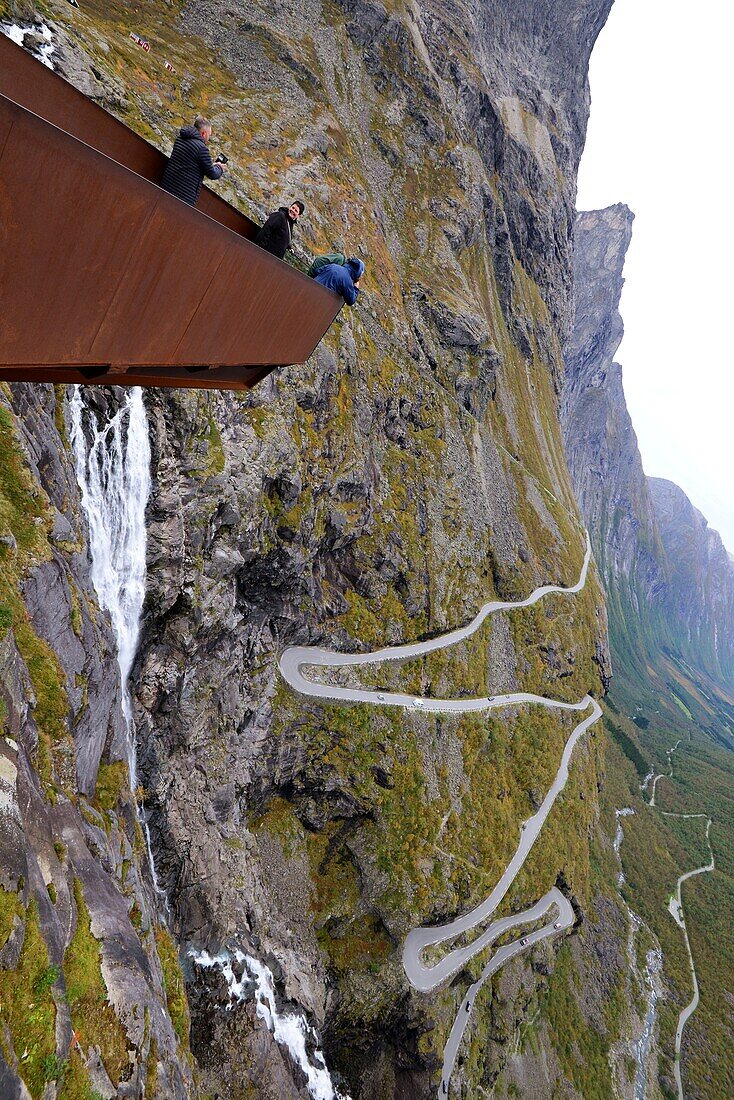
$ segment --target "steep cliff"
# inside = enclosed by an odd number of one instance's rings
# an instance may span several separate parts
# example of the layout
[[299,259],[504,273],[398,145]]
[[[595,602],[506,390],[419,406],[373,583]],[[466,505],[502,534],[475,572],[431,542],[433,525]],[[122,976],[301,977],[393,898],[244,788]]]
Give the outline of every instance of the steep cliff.
[[[659,643],[661,634],[671,640],[662,607],[667,593],[668,565],[655,518],[649,487],[643,469],[634,429],[625,403],[621,368],[613,359],[624,332],[618,309],[623,282],[623,266],[632,231],[633,214],[623,204],[618,206],[578,215],[574,258],[576,306],[574,329],[565,351],[566,374],[561,405],[561,418],[569,466],[579,504],[588,525],[609,601],[615,660],[625,661],[625,675],[635,677],[641,660]],[[657,615],[653,640],[647,635],[651,617]]]
[[565,352],[566,370],[561,416],[569,464],[579,504],[587,521],[607,593],[614,655],[622,667],[621,689],[628,692],[633,684],[646,685],[648,674],[644,661],[657,665],[664,651],[670,650],[727,690],[734,676],[734,572],[721,540],[678,487],[667,481],[646,477],[622,388],[622,369],[613,359],[624,332],[618,310],[625,254],[630,241],[633,216],[624,205],[578,215],[575,254],[576,321]]
[[[142,801],[171,923],[186,958],[194,1054],[204,1095],[275,1097],[348,1093],[353,1097],[429,1097],[437,1091],[444,1045],[479,959],[432,995],[415,992],[400,965],[407,932],[466,911],[489,894],[512,854],[522,821],[539,809],[575,720],[531,704],[482,715],[448,716],[306,700],[289,689],[276,669],[283,647],[298,642],[354,653],[437,635],[467,623],[488,599],[520,600],[542,584],[576,585],[586,543],[568,476],[558,420],[563,345],[570,321],[575,177],[588,111],[587,56],[611,3],[424,4],[310,3],[295,5],[142,3],[136,10],[92,0],[81,9],[50,7],[60,67],[149,136],[167,144],[181,118],[204,107],[232,161],[230,193],[256,214],[298,194],[308,203],[296,262],[338,243],[366,257],[368,272],[360,304],[343,315],[308,365],[276,373],[250,397],[182,392],[146,394],[154,478],[148,514],[148,588],[139,658],[132,674]],[[578,924],[562,943],[543,940],[507,966],[477,998],[451,1086],[461,1094],[608,1097],[616,1087],[630,1095],[629,1067],[616,1054],[626,1019],[625,921],[614,891],[615,858],[597,823],[602,739],[589,736],[574,751],[570,780],[502,911],[517,912],[557,884],[574,907]],[[496,615],[457,648],[367,674],[364,682],[422,696],[481,697],[520,689],[569,703],[603,691],[609,676],[604,603],[594,569],[576,596],[549,595],[531,608]],[[301,1063],[273,1022],[304,1014],[319,1033],[331,1076],[326,1084],[309,1030]],[[130,29],[151,41],[149,55],[128,39]]]
[[[523,788],[544,789],[518,758],[507,776],[505,804],[481,793],[488,776],[475,754],[487,735],[464,720],[383,717],[362,706],[343,710],[297,700],[278,680],[274,659],[287,643],[316,643],[351,651],[442,632],[470,618],[489,595],[524,595],[541,582],[576,578],[583,547],[559,445],[555,405],[569,301],[572,201],[586,44],[569,66],[574,33],[569,10],[550,22],[500,17],[490,29],[469,9],[388,9],[366,5],[307,10],[294,27],[291,10],[264,20],[258,8],[188,5],[184,25],[208,38],[241,83],[253,90],[247,107],[260,132],[294,160],[281,186],[306,197],[315,244],[357,243],[370,263],[364,305],[344,319],[308,367],[273,379],[248,406],[225,399],[163,401],[152,407],[156,456],[149,608],[138,696],[149,717],[142,766],[152,814],[153,839],[184,942],[215,947],[237,944],[271,962],[287,995],[322,1025],[328,1065],[352,1096],[430,1095],[448,1030],[463,995],[461,984],[432,998],[410,993],[400,968],[400,945],[411,927],[457,913],[482,897],[503,857],[493,843],[482,857],[487,880],[464,877],[482,835],[495,835],[501,819],[522,817]],[[520,685],[575,699],[598,678],[591,661],[605,662],[596,627],[598,599],[588,593],[573,610],[510,619],[450,664],[420,661],[391,678],[425,694],[481,694]],[[513,979],[478,1015],[460,1073],[468,1092],[496,1083],[506,1057],[502,1044],[546,984],[529,976]],[[201,1010],[194,1020],[194,1048],[219,1089],[252,1077],[252,1057],[231,1031],[243,1024]],[[564,840],[560,820],[554,832],[573,891],[591,906],[586,846]],[[238,154],[251,195],[272,193],[267,161]],[[543,1089],[571,1071],[552,1061]],[[272,1066],[262,1094],[286,1087]],[[493,734],[509,749],[507,725],[497,721]],[[561,868],[557,859],[542,876],[550,886]],[[527,714],[522,737],[542,727]],[[210,417],[217,429],[216,448],[205,426]]]
[[135,1096],[156,1086],[160,1095],[183,1097],[193,1085],[187,1058],[188,1028],[184,1001],[171,1011],[184,986],[175,947],[157,914],[145,842],[130,788],[127,739],[113,635],[107,617],[100,612],[90,573],[88,535],[68,439],[70,424],[62,387],[2,386],[0,393],[0,741],[0,1027],[0,1091],[4,1099],[53,1096],[60,1087],[71,1097],[114,1096],[127,1081]]
[[[624,205],[578,215],[575,254],[576,324],[567,348],[562,418],[569,465],[606,589],[614,672],[607,723],[613,737],[608,751],[603,811],[611,825],[615,812],[624,811],[624,828],[617,816],[623,873],[620,892],[642,923],[631,935],[638,948],[651,932],[661,950],[662,988],[649,1018],[652,1044],[644,1066],[649,1088],[661,1087],[663,1096],[716,1100],[731,1093],[734,1071],[731,1054],[734,1023],[729,1007],[734,996],[734,946],[730,929],[719,920],[734,896],[732,774],[734,770],[734,708],[731,661],[734,632],[731,561],[719,538],[675,484],[646,477],[624,398],[621,369],[613,360],[623,332],[618,310],[625,253],[630,239],[632,216]],[[707,816],[712,818],[711,837],[716,869],[685,887],[686,916],[701,999],[683,1032],[681,1061],[676,1068],[675,1038],[682,1012],[692,1003],[691,968],[680,927],[672,922],[668,904],[679,876],[710,863],[705,831]],[[674,1072],[682,1067],[683,1094],[676,1085]]]
[[667,602],[672,616],[681,624],[680,645],[688,659],[708,670],[710,675],[724,685],[734,684],[734,569],[729,555],[720,538],[679,487],[663,479],[649,478],[648,482],[655,514],[669,565],[670,578]]

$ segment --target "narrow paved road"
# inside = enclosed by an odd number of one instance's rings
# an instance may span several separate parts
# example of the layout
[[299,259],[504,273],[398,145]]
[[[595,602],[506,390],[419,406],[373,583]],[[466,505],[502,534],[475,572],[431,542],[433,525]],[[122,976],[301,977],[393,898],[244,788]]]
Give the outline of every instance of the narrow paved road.
[[[676,1032],[674,1072],[679,1094],[679,1100],[684,1100],[681,1070],[681,1047],[683,1030],[689,1018],[697,1008],[700,998],[697,977],[683,909],[681,889],[683,882],[690,878],[715,869],[715,862],[710,840],[711,819],[707,819],[706,837],[711,857],[709,864],[695,869],[679,877],[677,882],[676,897],[679,915],[678,921],[683,931],[689,959],[693,988],[693,995],[691,1000],[680,1014]],[[693,817],[706,817],[706,815],[670,815],[670,816]]]
[[[686,924],[682,900],[682,885],[687,879],[715,870],[715,861],[710,839],[712,819],[703,813],[676,813],[660,811],[662,816],[686,819],[701,818],[707,820],[706,839],[711,859],[708,864],[694,869],[680,876],[677,881],[675,894],[669,904],[669,912],[683,932],[689,960],[693,989],[693,997],[680,1013],[676,1031],[674,1070],[679,1100],[685,1100],[683,1088],[681,1066],[681,1050],[683,1030],[688,1020],[698,1007],[700,996],[694,961]],[[673,755],[681,743],[680,738],[673,747],[667,750],[669,769],[668,773],[660,773],[654,777],[650,805],[654,808],[657,781],[661,778],[673,778]]]
[[379,664],[418,657],[457,644],[474,634],[490,614],[532,606],[546,595],[556,593],[569,595],[577,593],[584,587],[591,557],[591,546],[587,533],[587,546],[579,582],[571,588],[549,585],[540,587],[524,600],[516,602],[491,601],[484,605],[477,615],[468,625],[426,641],[385,648],[367,653],[349,654],[325,650],[318,647],[288,647],[281,656],[279,666],[282,675],[292,688],[301,694],[337,702],[364,702],[385,706],[415,707],[430,712],[464,712],[485,710],[496,706],[540,702],[569,709],[584,709],[587,704],[563,704],[527,693],[516,693],[488,698],[468,699],[445,699],[423,698],[401,693],[346,687],[328,684],[313,679],[303,672],[304,667],[349,667]]
[[580,738],[603,714],[598,704],[589,694],[577,703],[568,703],[525,692],[472,699],[437,699],[392,692],[327,684],[312,678],[303,669],[371,665],[417,657],[458,643],[475,633],[490,614],[531,606],[549,594],[575,595],[585,586],[591,555],[591,544],[587,533],[585,555],[579,581],[572,587],[543,585],[522,601],[491,601],[484,605],[475,618],[466,626],[427,641],[386,648],[364,654],[346,654],[313,647],[288,647],[278,662],[283,677],[298,693],[334,702],[360,702],[383,706],[395,706],[435,713],[462,713],[492,709],[524,703],[577,712],[592,711],[574,728],[565,745],[558,772],[538,811],[522,823],[516,852],[489,897],[472,911],[441,927],[417,928],[407,936],[403,951],[403,963],[407,977],[416,989],[427,992],[449,979],[475,955],[491,945],[499,936],[519,925],[534,923],[556,910],[545,925],[499,949],[486,965],[479,979],[468,989],[446,1045],[439,1096],[446,1097],[456,1056],[477,993],[490,976],[507,961],[530,946],[572,926],[575,917],[569,900],[554,886],[532,909],[494,921],[468,946],[450,950],[432,967],[421,960],[426,947],[443,944],[487,921],[497,909],[527,858],[557,797],[567,782],[571,755]]
[[666,751],[668,758],[668,762],[669,768],[668,773],[658,773],[652,777],[652,786],[651,791],[650,806],[654,807],[655,803],[657,784],[660,779],[665,777],[672,778],[672,755],[677,749],[681,743],[681,739],[679,739],[674,746]]

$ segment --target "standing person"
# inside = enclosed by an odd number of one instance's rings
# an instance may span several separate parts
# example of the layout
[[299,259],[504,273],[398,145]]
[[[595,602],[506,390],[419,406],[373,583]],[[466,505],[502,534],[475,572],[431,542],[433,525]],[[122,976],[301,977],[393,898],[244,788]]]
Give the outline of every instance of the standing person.
[[355,304],[359,291],[361,278],[365,270],[365,264],[358,258],[349,258],[343,266],[335,263],[326,266],[316,275],[315,281],[342,296],[347,304],[351,306]]
[[220,179],[225,170],[222,164],[213,162],[208,147],[212,132],[211,122],[199,115],[193,125],[188,125],[181,128],[175,140],[172,153],[161,180],[161,187],[188,204],[195,206],[198,200],[204,177],[211,179]]
[[281,207],[270,215],[254,238],[254,243],[282,260],[287,250],[291,247],[292,237],[296,222],[304,214],[305,206],[302,201],[296,200],[288,207]]

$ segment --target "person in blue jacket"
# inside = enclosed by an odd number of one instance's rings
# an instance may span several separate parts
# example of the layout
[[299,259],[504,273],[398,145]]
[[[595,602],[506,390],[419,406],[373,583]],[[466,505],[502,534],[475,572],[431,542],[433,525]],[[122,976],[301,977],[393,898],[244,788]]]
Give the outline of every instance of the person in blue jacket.
[[333,263],[322,268],[315,277],[315,281],[342,296],[347,304],[351,306],[355,304],[359,291],[360,281],[365,269],[364,263],[359,258],[349,258],[344,265]]

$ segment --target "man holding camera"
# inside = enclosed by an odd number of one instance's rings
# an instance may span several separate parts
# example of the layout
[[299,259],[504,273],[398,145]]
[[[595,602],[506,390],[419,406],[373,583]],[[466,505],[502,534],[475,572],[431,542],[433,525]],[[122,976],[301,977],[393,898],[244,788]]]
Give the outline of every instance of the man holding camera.
[[193,124],[181,128],[175,140],[172,153],[161,180],[161,187],[188,204],[195,206],[198,200],[204,177],[211,179],[220,179],[225,171],[223,165],[228,158],[220,154],[213,163],[208,147],[212,132],[211,122],[199,115]]

